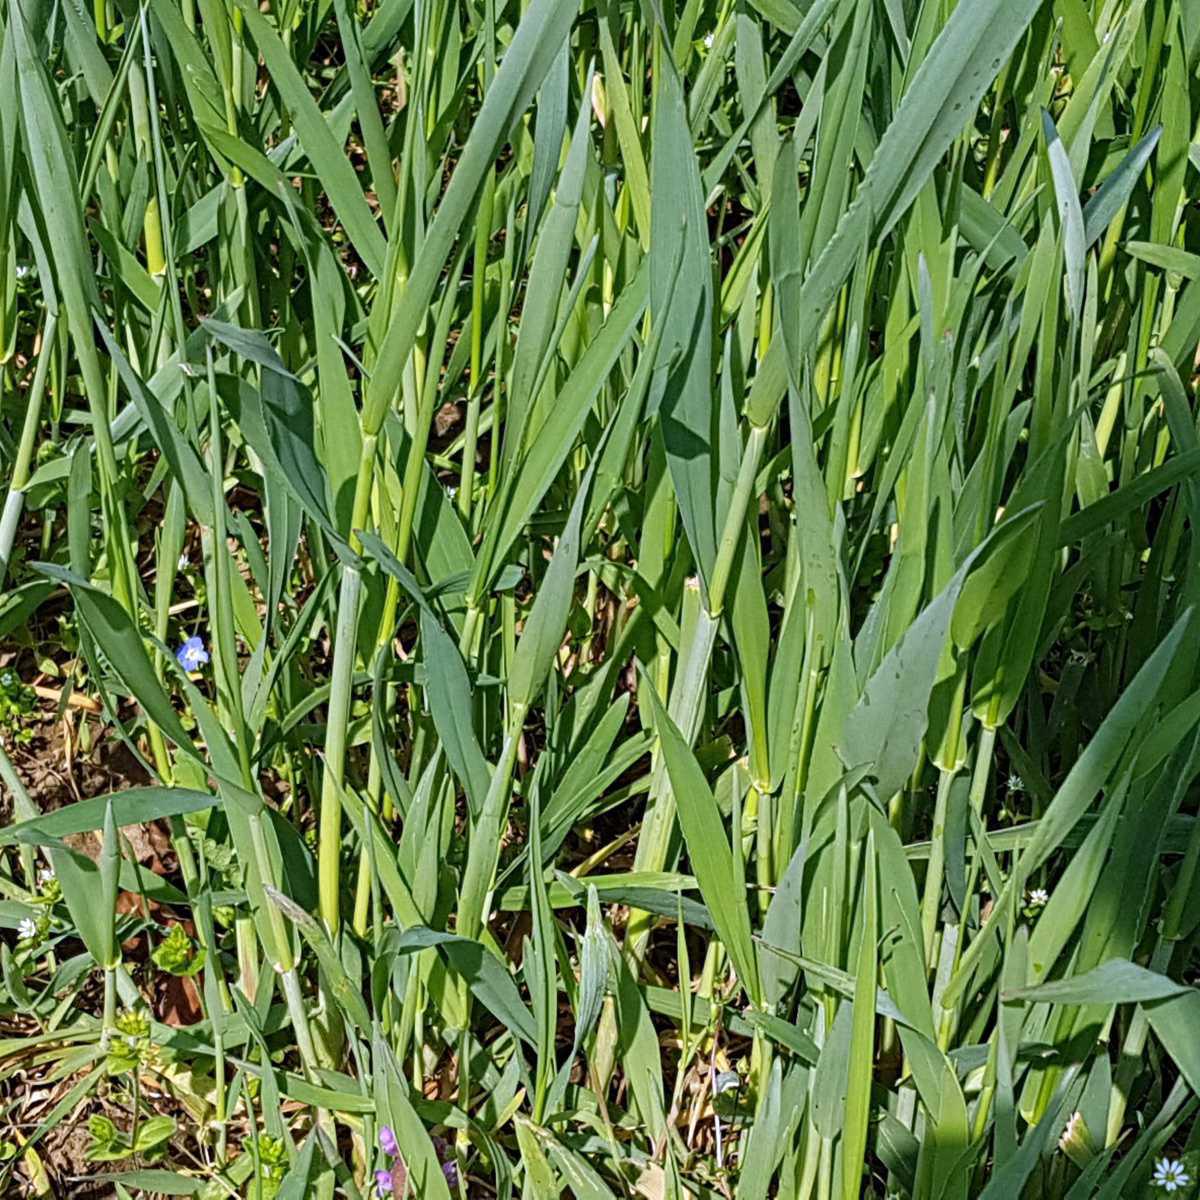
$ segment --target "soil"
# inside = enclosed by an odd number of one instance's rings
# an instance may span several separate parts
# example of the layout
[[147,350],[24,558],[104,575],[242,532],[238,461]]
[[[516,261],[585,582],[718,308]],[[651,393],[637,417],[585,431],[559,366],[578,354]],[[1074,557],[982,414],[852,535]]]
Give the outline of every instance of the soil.
[[[127,746],[95,716],[70,710],[60,718],[56,718],[56,704],[46,699],[40,717],[33,720],[34,736],[25,746],[7,739],[6,749],[33,802],[41,812],[52,812],[68,804],[109,792],[147,785],[151,782],[144,768]],[[6,788],[0,798],[0,820],[11,821],[11,799]],[[86,754],[80,747],[82,724],[86,720],[93,747]]]

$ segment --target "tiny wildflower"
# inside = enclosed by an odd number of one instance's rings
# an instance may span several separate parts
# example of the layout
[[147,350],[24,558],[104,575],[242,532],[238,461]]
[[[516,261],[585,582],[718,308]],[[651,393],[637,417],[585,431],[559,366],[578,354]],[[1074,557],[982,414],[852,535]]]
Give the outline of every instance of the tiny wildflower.
[[387,1125],[381,1127],[379,1134],[379,1143],[382,1150],[390,1157],[396,1157],[399,1153],[398,1143],[393,1130]]
[[380,1196],[389,1196],[393,1194],[393,1181],[392,1174],[386,1170],[380,1169],[375,1172],[375,1186]]
[[186,671],[191,672],[197,671],[204,664],[210,662],[210,657],[204,646],[202,639],[198,636],[194,636],[187,639],[177,652],[176,656],[179,663]]
[[14,681],[15,677],[12,671],[5,670],[0,676],[0,684],[6,687],[11,686]]
[[33,273],[33,266],[26,264],[19,264],[15,269],[15,276],[17,280],[23,280],[30,277]]
[[38,938],[39,931],[37,922],[31,918],[26,917],[19,922],[18,929],[19,938],[24,941],[35,942]]
[[704,36],[703,43],[706,49],[711,50],[714,43],[714,34],[710,32]]
[[449,1186],[453,1188],[457,1187],[459,1176],[458,1168],[454,1158],[454,1147],[446,1140],[436,1135],[431,1139],[442,1168],[443,1174]]
[[1153,1179],[1154,1186],[1172,1193],[1188,1186],[1191,1181],[1190,1177],[1186,1172],[1182,1162],[1163,1157],[1156,1164]]
[[190,565],[190,559],[186,551],[180,554],[177,565],[178,572],[183,572],[187,570]]
[[49,867],[43,867],[38,871],[37,880],[40,886],[44,888],[55,879],[53,869]]
[[1049,897],[1047,890],[1042,888],[1035,888],[1030,891],[1027,896],[1027,903],[1030,908],[1042,908],[1048,903]]
[[1011,793],[1020,793],[1024,791],[1024,782],[1020,775],[1016,773],[1011,773],[1008,778],[1007,783],[1007,790]]

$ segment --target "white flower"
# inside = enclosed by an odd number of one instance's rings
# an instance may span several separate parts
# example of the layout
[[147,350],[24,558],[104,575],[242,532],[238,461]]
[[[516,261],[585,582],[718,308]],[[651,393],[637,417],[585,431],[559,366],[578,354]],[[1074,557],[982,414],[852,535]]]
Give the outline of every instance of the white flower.
[[706,34],[703,40],[704,48],[711,50],[714,43],[714,34],[710,32],[711,33]]
[[49,867],[43,867],[38,872],[37,879],[40,886],[44,888],[55,878],[53,869]]
[[1157,1161],[1153,1178],[1154,1186],[1162,1188],[1168,1192],[1173,1192],[1188,1186],[1191,1181],[1190,1176],[1186,1173],[1182,1162],[1165,1158]]
[[[1027,902],[1028,906],[1038,908],[1044,907],[1048,903],[1049,897],[1048,892],[1042,888],[1034,888],[1027,895]],[[1076,1117],[1080,1114],[1076,1113]]]
[[0,684],[6,687],[10,686],[14,680],[14,675],[12,671],[5,670],[0,676]]
[[1014,772],[1009,775],[1007,782],[1007,790],[1011,793],[1019,793],[1024,791],[1024,782],[1020,775]]
[[178,571],[181,572],[186,571],[190,564],[190,559],[187,553],[185,552],[179,556],[177,567]]
[[23,919],[19,922],[18,929],[18,933],[21,940],[26,941],[36,941],[38,937],[38,925],[33,919],[28,917]]
[[15,276],[19,281],[29,277],[33,274],[33,266],[26,264],[20,264],[15,269]]

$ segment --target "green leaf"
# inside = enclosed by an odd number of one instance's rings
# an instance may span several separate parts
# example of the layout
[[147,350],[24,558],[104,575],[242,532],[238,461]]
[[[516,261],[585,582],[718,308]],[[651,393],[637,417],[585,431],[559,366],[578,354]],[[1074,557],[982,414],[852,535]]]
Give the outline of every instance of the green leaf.
[[1186,993],[1196,993],[1194,989],[1124,959],[1112,959],[1082,974],[1027,988],[1021,988],[1005,993],[1002,998],[1007,1002],[1022,1001],[1033,1003],[1080,1004],[1117,1004],[1158,1000]]
[[348,975],[322,924],[289,898],[268,884],[264,884],[264,892],[268,900],[292,922],[315,954],[321,967],[327,995],[343,1014],[366,1036],[371,1033],[371,1018],[360,992]]
[[470,939],[418,926],[406,930],[400,939],[399,948],[403,954],[436,946],[456,973],[463,977],[484,1009],[497,1017],[513,1034],[533,1047],[537,1044],[536,1028],[528,1008],[523,1004],[515,984],[502,963],[481,944]]
[[1043,110],[1043,127],[1057,202],[1066,270],[1067,297],[1076,323],[1080,318],[1083,301],[1084,260],[1086,244],[1082,212],[1078,201],[1078,189],[1067,154],[1050,115]]
[[659,738],[675,798],[678,818],[687,846],[692,868],[719,935],[752,1002],[757,1005],[761,999],[761,985],[745,896],[736,892],[732,853],[719,808],[706,779],[689,746],[661,703],[650,680],[645,678],[639,693],[648,698],[654,726]]
[[463,229],[486,172],[491,170],[498,152],[511,127],[539,89],[566,38],[577,11],[576,0],[534,0],[524,14],[477,114],[435,217],[430,224],[402,295],[392,310],[379,314],[386,321],[367,391],[363,422],[366,432],[376,432],[391,401],[453,245]]
[[728,452],[736,445],[736,433],[717,402],[712,386],[712,273],[702,186],[689,130],[682,84],[667,52],[661,56],[652,116],[651,192],[654,198],[649,257],[651,271],[650,310],[652,322],[662,329],[662,355],[650,402],[651,412],[659,412],[664,445],[684,527],[701,574],[707,582],[716,560],[717,540],[731,488],[718,477],[721,446]]
[[383,276],[386,256],[386,244],[371,213],[352,165],[336,141],[325,116],[316,105],[303,78],[278,34],[257,7],[239,0],[239,9],[262,56],[269,74],[295,125],[296,131],[334,209],[356,249],[375,277]]
[[1195,1034],[1200,1018],[1200,993],[1193,989],[1188,989],[1180,994],[1146,1003],[1144,1009],[1152,1029],[1167,1051],[1194,1092],[1200,1088],[1200,1049]]
[[51,845],[68,836],[97,830],[103,828],[107,807],[111,804],[117,826],[139,825],[170,817],[205,810],[219,803],[214,795],[185,788],[149,788],[138,788],[81,801],[26,821],[0,829],[0,845]]
[[203,761],[181,723],[153,670],[141,636],[124,610],[111,596],[65,569],[50,563],[33,563],[34,568],[47,577],[68,586],[83,618],[110,666],[146,711],[151,720],[182,750],[198,761]]
[[507,678],[508,699],[513,711],[522,715],[527,713],[543,687],[562,643],[572,600],[581,544],[582,524],[597,461],[595,457],[580,482],[568,520],[540,585],[513,655]]

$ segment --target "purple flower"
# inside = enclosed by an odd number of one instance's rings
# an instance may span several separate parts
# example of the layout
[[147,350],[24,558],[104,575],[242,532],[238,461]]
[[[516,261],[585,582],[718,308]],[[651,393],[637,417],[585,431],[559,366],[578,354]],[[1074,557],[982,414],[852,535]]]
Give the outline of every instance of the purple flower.
[[395,1158],[400,1152],[400,1147],[390,1125],[383,1125],[379,1131],[379,1148],[390,1158]]
[[391,1196],[394,1194],[393,1185],[393,1179],[392,1175],[389,1171],[380,1169],[375,1172],[375,1184],[380,1196]]
[[459,1175],[457,1164],[454,1157],[454,1147],[450,1142],[435,1134],[431,1140],[438,1158],[442,1164],[442,1170],[445,1178],[450,1187],[457,1188]]
[[176,657],[180,665],[189,673],[196,671],[203,665],[210,661],[210,657],[204,646],[202,639],[198,636],[194,636],[187,639],[177,652]]

